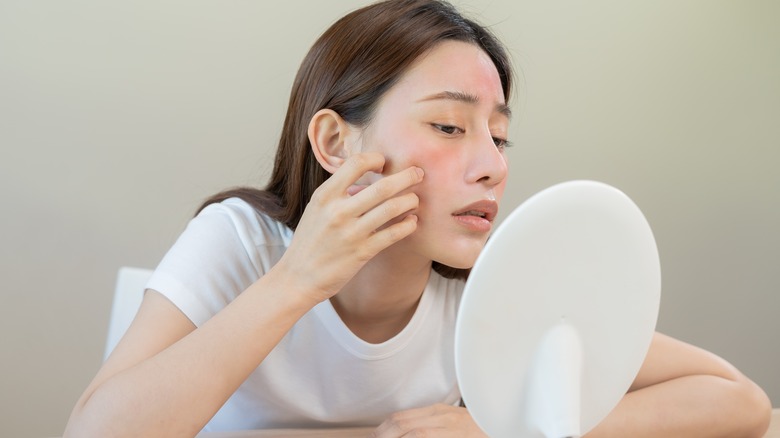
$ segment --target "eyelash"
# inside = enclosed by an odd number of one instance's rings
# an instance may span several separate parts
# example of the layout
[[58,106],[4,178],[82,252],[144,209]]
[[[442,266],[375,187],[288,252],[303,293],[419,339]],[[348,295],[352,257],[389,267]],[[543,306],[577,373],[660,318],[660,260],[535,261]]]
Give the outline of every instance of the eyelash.
[[432,126],[443,133],[449,135],[454,135],[456,130],[460,132],[460,133],[464,133],[466,131],[456,126],[440,124],[433,123]]
[[[433,123],[432,126],[436,129],[445,134],[450,135],[454,135],[456,130],[462,133],[466,131],[456,126],[440,124]],[[505,139],[497,137],[492,137],[493,142],[497,148],[502,149],[512,146],[512,143]]]

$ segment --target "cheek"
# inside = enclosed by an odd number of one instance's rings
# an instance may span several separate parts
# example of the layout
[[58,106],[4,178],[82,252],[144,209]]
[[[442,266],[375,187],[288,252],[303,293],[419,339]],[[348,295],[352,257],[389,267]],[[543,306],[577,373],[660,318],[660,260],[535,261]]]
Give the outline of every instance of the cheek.
[[423,148],[414,131],[408,128],[405,124],[393,119],[376,120],[362,138],[360,152],[376,152],[382,154],[385,158],[385,164],[381,176],[389,176],[414,165],[425,168],[419,163],[425,159],[420,157]]
[[385,145],[380,152],[384,154],[386,159],[386,163],[383,173],[385,176],[393,174],[413,166],[421,167],[425,173],[423,183],[428,179],[429,174],[434,175],[442,165],[442,161],[447,159],[446,151],[420,136],[410,132],[395,134],[391,140],[392,144]]
[[420,209],[426,217],[429,213],[449,208],[449,204],[457,194],[452,192],[456,185],[457,174],[460,164],[456,162],[452,152],[440,149],[431,148],[421,152],[415,153],[408,165],[414,165],[422,168],[425,173],[423,181],[410,189],[417,194],[420,200]]
[[403,152],[388,158],[390,162],[389,169],[384,169],[387,171],[386,175],[392,174],[414,166],[420,167],[424,172],[424,176],[422,182],[413,187],[412,190],[422,196],[426,193],[431,193],[436,190],[440,190],[449,186],[454,176],[452,172],[457,169],[456,163],[451,163],[452,155],[443,150],[432,147],[429,145],[420,145],[417,147],[406,148]]
[[458,158],[452,154],[452,149],[444,147],[429,135],[411,122],[407,121],[403,123],[385,123],[381,127],[389,129],[377,129],[364,139],[364,151],[372,151],[382,153],[386,160],[382,175],[373,174],[371,183],[380,178],[395,174],[412,166],[420,167],[425,173],[423,181],[409,190],[418,194],[422,199],[426,194],[447,187],[447,181],[452,179],[459,168],[459,163],[452,162]]
[[424,147],[422,147],[416,151],[412,151],[408,154],[399,158],[396,162],[400,165],[398,170],[412,166],[416,166],[422,168],[425,173],[425,180],[430,176],[438,175],[448,168],[446,162],[449,158],[447,153],[428,150]]

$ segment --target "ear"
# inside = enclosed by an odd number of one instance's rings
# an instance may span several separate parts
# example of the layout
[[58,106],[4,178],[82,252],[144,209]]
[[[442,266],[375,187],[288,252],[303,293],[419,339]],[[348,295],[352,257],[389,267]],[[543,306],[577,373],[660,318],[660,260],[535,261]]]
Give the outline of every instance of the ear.
[[350,154],[349,146],[347,140],[351,133],[351,128],[338,113],[329,109],[323,109],[314,114],[310,122],[308,128],[308,137],[314,154],[317,160],[324,169],[332,174],[339,168]]

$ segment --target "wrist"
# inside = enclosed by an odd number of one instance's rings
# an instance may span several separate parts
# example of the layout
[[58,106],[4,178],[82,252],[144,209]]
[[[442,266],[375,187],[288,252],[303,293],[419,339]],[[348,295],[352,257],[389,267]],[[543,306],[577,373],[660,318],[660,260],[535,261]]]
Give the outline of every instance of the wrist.
[[256,284],[262,283],[264,289],[268,290],[274,300],[278,300],[291,310],[305,313],[327,298],[313,290],[304,280],[304,276],[291,270],[282,259],[277,264],[270,269],[264,276],[260,278]]

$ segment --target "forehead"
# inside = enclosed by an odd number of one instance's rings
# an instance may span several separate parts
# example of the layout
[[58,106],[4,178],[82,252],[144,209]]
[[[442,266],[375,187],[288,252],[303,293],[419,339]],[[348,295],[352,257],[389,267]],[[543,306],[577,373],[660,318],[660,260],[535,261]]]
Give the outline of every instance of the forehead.
[[445,41],[438,44],[417,59],[389,92],[387,97],[414,101],[442,92],[455,92],[476,96],[480,102],[491,107],[506,104],[498,71],[487,53],[475,44],[458,41]]

